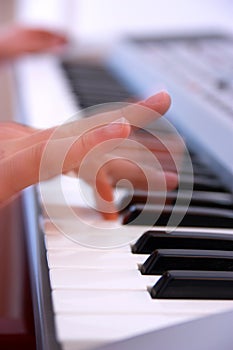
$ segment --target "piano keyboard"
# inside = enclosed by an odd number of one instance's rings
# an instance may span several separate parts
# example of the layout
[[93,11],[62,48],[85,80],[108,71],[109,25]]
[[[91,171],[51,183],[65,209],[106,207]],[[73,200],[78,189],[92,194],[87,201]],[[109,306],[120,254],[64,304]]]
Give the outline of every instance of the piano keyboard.
[[233,85],[232,61],[233,57],[232,37],[221,35],[205,35],[201,36],[188,36],[156,38],[151,37],[128,40],[120,42],[107,60],[107,65],[131,90],[142,98],[150,95],[159,90],[164,89],[168,90],[172,96],[171,114],[169,118],[183,133],[194,146],[200,154],[208,155],[206,159],[224,181],[232,189],[232,183],[233,165],[231,152],[233,127],[232,119],[233,111],[232,101]]
[[[53,349],[92,349],[174,325],[233,309],[233,255],[232,251],[233,239],[233,197],[230,188],[199,152],[194,152],[191,142],[191,156],[194,167],[194,190],[189,208],[180,226],[173,233],[166,233],[168,221],[177,195],[176,191],[168,193],[168,200],[155,228],[149,225],[155,212],[160,210],[159,199],[162,194],[157,192],[151,194],[152,202],[140,220],[135,222],[138,214],[142,212],[146,194],[142,191],[135,191],[129,202],[129,194],[124,191],[118,199],[121,208],[123,203],[128,203],[122,212],[118,223],[105,223],[99,214],[86,207],[80,198],[75,197],[74,188],[77,184],[76,180],[63,176],[47,182],[41,185],[42,195],[46,193],[46,206],[53,215],[51,219],[42,211],[40,218],[40,226],[43,231],[51,292],[52,311],[49,301],[46,310],[53,319],[55,327],[54,334],[41,335],[41,348],[51,348],[43,338],[54,337]],[[70,82],[70,100],[77,98],[77,106],[87,107],[100,103],[131,99],[133,95],[103,66],[98,64],[67,62],[62,65],[64,71],[58,70],[60,82],[65,81],[66,89]],[[56,194],[62,180],[67,202],[76,212],[85,211],[86,225],[67,216],[63,201],[59,201]],[[189,180],[183,169],[183,183]],[[185,203],[187,193],[183,191],[182,195]],[[178,213],[184,209],[181,204],[177,209]],[[21,72],[27,73],[26,67],[21,67]],[[40,324],[41,332],[44,326]],[[66,237],[67,232],[71,233]]]

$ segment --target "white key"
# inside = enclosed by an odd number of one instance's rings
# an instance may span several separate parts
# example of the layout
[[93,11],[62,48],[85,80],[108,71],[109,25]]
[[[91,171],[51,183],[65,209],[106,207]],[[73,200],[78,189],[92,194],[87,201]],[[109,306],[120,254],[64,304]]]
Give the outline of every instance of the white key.
[[123,291],[120,290],[116,291],[112,290],[108,291],[100,290],[54,290],[52,294],[55,313],[74,314],[112,314],[156,314],[160,313],[164,315],[175,314],[194,314],[192,315],[208,314],[233,309],[233,300],[226,301],[220,300],[178,300],[152,299],[148,291],[137,290]]
[[99,346],[113,341],[120,340],[125,338],[139,335],[144,333],[189,320],[194,318],[193,316],[188,314],[180,315],[163,315],[159,314],[155,315],[137,315],[83,315],[82,317],[73,315],[56,315],[55,321],[58,339],[63,343],[64,342],[75,341],[77,345],[77,349],[90,349],[96,346]]
[[56,249],[69,249],[81,251],[79,250],[85,250],[85,252],[87,248],[78,244],[70,239],[66,238],[65,236],[60,233],[55,234],[45,235],[44,237],[47,250]]
[[51,285],[52,289],[86,289],[93,290],[97,289],[108,290],[147,290],[147,286],[151,286],[155,284],[161,276],[145,276],[141,275],[140,271],[135,269],[131,270],[113,270],[93,269],[63,268],[52,269],[50,269],[50,273]]
[[129,252],[124,252],[117,250],[112,251],[108,250],[107,251],[93,250],[56,250],[48,251],[47,256],[49,268],[73,267],[84,268],[91,268],[118,269],[137,269],[139,264],[144,263],[148,256],[143,254],[140,255]]
[[[62,234],[58,232],[57,233],[45,235],[45,242],[47,250],[58,250],[62,249],[63,251],[67,249],[69,249],[75,251],[96,251],[95,249],[89,248],[80,244],[76,243],[78,242],[73,241]],[[130,245],[126,245],[117,249],[117,247],[114,251],[126,252],[130,253],[131,251]]]
[[24,114],[31,118],[26,121],[32,126],[42,128],[51,127],[62,123],[75,114],[80,110],[78,101],[73,98],[67,79],[65,78],[63,70],[60,68],[58,60],[54,56],[43,54],[45,55],[36,55],[23,58],[17,62],[17,77],[20,81],[20,88],[21,98],[26,107],[27,113]]

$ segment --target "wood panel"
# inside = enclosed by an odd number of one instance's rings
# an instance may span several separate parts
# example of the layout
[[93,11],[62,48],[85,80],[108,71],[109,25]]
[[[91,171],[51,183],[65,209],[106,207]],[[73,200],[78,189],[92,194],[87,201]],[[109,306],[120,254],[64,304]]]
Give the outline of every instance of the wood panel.
[[33,316],[30,284],[28,270],[28,264],[26,250],[24,225],[22,211],[21,200],[18,196],[16,199],[0,210],[0,349],[35,349],[35,341]]

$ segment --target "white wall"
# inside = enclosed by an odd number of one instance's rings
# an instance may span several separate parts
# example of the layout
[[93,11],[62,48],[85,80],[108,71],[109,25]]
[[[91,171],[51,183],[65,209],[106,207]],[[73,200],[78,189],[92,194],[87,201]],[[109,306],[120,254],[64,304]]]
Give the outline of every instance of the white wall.
[[198,28],[227,28],[233,31],[232,17],[233,9],[233,0],[39,0],[18,0],[19,17],[25,21],[32,23],[38,23],[55,27],[59,27],[70,33],[76,38],[82,41],[111,41],[115,38],[128,33],[134,33],[159,32],[179,30],[190,30]]

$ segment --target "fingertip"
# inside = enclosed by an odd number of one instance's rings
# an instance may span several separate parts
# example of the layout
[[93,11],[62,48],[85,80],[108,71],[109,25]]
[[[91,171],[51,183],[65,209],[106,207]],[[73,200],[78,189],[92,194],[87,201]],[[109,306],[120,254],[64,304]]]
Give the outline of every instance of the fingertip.
[[175,173],[171,172],[167,172],[168,173],[165,173],[166,182],[167,188],[168,191],[173,190],[177,188],[178,184],[178,175]]
[[167,91],[162,91],[149,97],[145,100],[141,102],[141,104],[162,114],[164,114],[169,108],[171,104],[171,98]]
[[107,213],[103,213],[105,212],[101,213],[103,217],[106,221],[117,221],[119,217],[119,215],[117,212]]
[[166,99],[170,99],[170,96],[167,91],[163,90],[158,93],[154,94],[150,96],[145,100],[144,101],[146,104],[155,105],[159,103],[163,103],[163,102],[168,100]]
[[96,207],[97,211],[101,214],[104,219],[108,221],[116,221],[118,218],[118,214],[116,206],[115,208],[114,199],[113,189],[111,183],[111,182],[106,172],[103,168],[99,170],[98,174],[96,174],[95,181],[94,193],[96,202]]
[[68,43],[68,38],[64,37],[66,36],[58,35],[60,36],[56,36],[55,40],[54,40],[57,44],[62,45],[64,45]]

